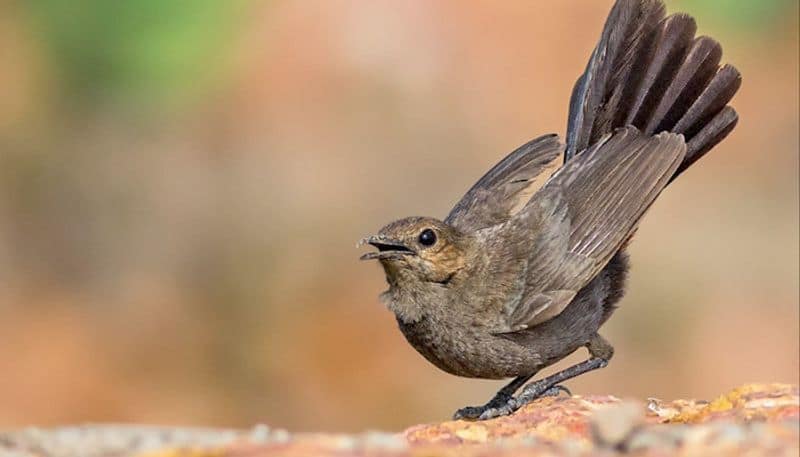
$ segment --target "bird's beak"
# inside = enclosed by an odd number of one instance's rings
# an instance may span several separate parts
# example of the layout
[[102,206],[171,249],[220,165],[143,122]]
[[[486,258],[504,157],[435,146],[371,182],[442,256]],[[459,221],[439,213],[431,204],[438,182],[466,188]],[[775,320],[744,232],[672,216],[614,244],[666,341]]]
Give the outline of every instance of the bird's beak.
[[357,243],[357,248],[367,244],[377,247],[378,251],[369,252],[361,256],[359,260],[388,259],[398,259],[408,255],[416,255],[416,252],[404,244],[400,241],[381,235],[377,235],[364,238]]

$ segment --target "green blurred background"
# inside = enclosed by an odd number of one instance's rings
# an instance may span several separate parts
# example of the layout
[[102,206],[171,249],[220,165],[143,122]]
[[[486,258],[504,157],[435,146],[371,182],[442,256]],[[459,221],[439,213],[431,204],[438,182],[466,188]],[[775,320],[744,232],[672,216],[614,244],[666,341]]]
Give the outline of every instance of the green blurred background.
[[[428,364],[408,346],[376,296],[386,287],[378,266],[357,261],[356,240],[395,218],[413,214],[441,216],[486,169],[519,144],[546,132],[563,132],[570,89],[598,37],[611,1],[324,1],[11,0],[0,5],[0,427],[105,421],[244,426],[258,421],[299,430],[397,429],[412,423],[447,418],[456,407],[487,399],[500,383],[453,378]],[[694,13],[703,33],[718,38],[745,80],[734,102],[742,119],[734,134],[671,187],[649,213],[631,248],[634,266],[629,293],[603,332],[618,349],[610,367],[569,383],[575,392],[644,397],[710,397],[747,381],[798,382],[798,2],[790,0],[675,0],[668,7]]]

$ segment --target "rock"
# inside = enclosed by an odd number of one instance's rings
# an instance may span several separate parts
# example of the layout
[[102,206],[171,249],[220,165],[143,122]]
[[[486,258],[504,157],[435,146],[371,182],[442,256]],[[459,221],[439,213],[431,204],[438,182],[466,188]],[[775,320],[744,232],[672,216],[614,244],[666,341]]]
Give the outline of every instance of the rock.
[[32,429],[0,433],[0,457],[119,457],[232,457],[353,456],[376,457],[450,456],[479,457],[620,455],[628,452],[640,456],[696,455],[735,456],[796,456],[800,451],[800,405],[797,386],[778,384],[753,384],[740,387],[711,401],[649,399],[646,405],[609,396],[547,398],[526,406],[513,415],[484,422],[451,421],[413,426],[401,433],[370,432],[358,435],[311,433],[291,433],[261,425],[249,431],[92,425],[44,430]]
[[635,432],[644,425],[645,413],[645,409],[641,403],[631,401],[627,401],[600,409],[591,416],[591,424],[593,440],[598,446],[621,450],[625,448],[627,442]]

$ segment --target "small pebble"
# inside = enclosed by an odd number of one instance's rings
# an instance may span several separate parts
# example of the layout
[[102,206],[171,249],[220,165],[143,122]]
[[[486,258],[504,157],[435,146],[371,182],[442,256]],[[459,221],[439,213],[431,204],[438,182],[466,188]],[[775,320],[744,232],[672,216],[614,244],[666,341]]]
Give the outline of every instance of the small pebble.
[[644,408],[639,402],[627,401],[616,405],[598,409],[591,418],[591,423],[594,440],[599,444],[610,447],[618,447],[632,434],[636,427],[642,424],[644,419]]
[[284,444],[289,442],[291,437],[288,431],[284,429],[276,429],[272,431],[270,437],[270,441],[280,444]]

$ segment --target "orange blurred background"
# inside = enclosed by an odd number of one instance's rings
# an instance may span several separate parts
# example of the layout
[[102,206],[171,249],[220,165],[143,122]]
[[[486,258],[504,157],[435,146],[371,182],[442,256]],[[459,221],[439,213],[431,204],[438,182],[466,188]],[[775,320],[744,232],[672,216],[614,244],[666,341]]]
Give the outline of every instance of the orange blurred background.
[[[232,426],[263,422],[296,430],[398,429],[413,423],[448,418],[456,408],[488,399],[502,383],[457,378],[438,371],[410,348],[376,295],[385,288],[382,272],[374,263],[359,262],[355,241],[395,218],[412,214],[441,216],[481,174],[513,148],[540,134],[564,131],[570,89],[596,42],[611,1],[288,1],[107,2],[103,0],[12,2],[0,2],[0,381],[0,428],[96,421]],[[628,295],[603,332],[618,350],[609,367],[568,383],[575,393],[610,393],[618,396],[707,398],[749,381],[798,382],[798,3],[791,0],[675,0],[668,7],[696,15],[701,31],[723,42],[726,60],[739,67],[745,80],[734,102],[742,120],[732,136],[672,185],[647,216],[632,247],[633,270]],[[555,368],[586,357],[582,350]]]

